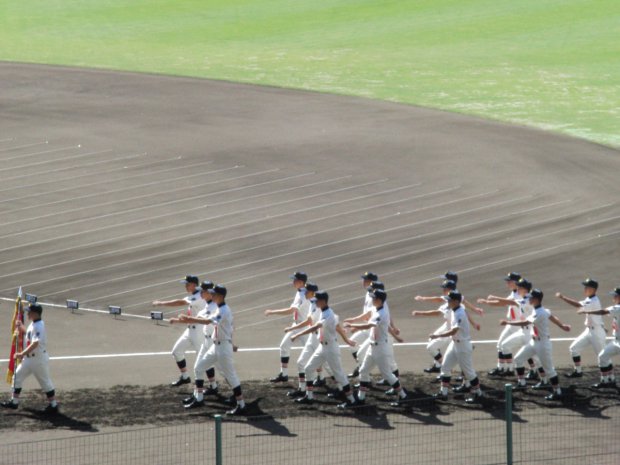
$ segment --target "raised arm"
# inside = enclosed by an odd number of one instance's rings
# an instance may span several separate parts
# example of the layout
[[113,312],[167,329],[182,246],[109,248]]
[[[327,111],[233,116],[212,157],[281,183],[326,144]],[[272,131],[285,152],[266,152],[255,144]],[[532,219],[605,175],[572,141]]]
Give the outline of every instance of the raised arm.
[[484,314],[484,310],[482,308],[478,307],[475,306],[465,299],[463,299],[463,302],[462,302],[465,308],[470,310],[473,311],[479,315],[483,315]]
[[415,296],[415,300],[421,302],[427,302],[444,303],[445,299],[441,296],[421,296],[417,295],[419,296]]
[[265,310],[264,314],[267,316],[272,315],[289,315],[294,314],[295,310],[299,310],[294,307],[288,307],[290,308],[278,309],[271,309]]
[[412,312],[412,316],[420,316],[424,317],[437,316],[441,316],[444,314],[439,310],[430,310],[426,311],[418,310],[413,310]]
[[548,319],[563,330],[567,332],[571,331],[571,326],[568,324],[563,324],[555,315],[551,315]]
[[476,303],[484,304],[496,307],[515,306],[520,305],[515,300],[503,298],[491,295],[490,295],[485,299],[478,299]]
[[322,327],[322,323],[321,322],[317,322],[317,323],[309,327],[308,327],[304,330],[291,336],[291,340],[294,341],[298,338],[304,335],[309,334],[318,330]]
[[176,300],[165,301],[161,301],[157,300],[152,302],[153,307],[154,306],[160,306],[173,307],[184,306],[188,305],[188,302],[184,299],[174,299]]
[[312,318],[309,316],[307,319],[299,323],[285,328],[284,331],[286,333],[298,330],[299,329],[309,326],[312,322]]
[[559,298],[570,305],[576,308],[581,308],[582,306],[580,302],[576,300],[569,298],[565,296],[559,292],[558,292],[554,295],[558,298]]

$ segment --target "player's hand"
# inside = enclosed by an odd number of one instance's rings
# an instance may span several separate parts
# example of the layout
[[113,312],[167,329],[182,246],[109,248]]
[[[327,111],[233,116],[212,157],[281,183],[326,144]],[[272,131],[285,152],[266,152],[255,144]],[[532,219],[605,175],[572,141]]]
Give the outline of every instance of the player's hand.
[[500,320],[500,326],[506,326],[508,324],[507,320]]
[[413,298],[417,301],[422,301],[425,299],[421,296],[418,295]]
[[180,319],[178,318],[170,318],[169,321],[170,324],[172,325],[172,324],[180,322]]
[[571,329],[571,325],[569,324],[564,324],[563,323],[562,328],[565,332],[569,332]]
[[293,335],[291,338],[291,342],[293,342],[297,339],[297,335]]
[[482,308],[478,307],[474,307],[473,309],[475,313],[476,313],[481,316],[484,315],[484,310]]
[[239,348],[238,346],[234,345],[233,346],[233,352],[237,352]]
[[271,310],[265,310],[264,315],[267,316],[271,315],[272,311],[271,313]]
[[182,314],[181,313],[178,317],[178,319],[180,322],[184,322],[187,321],[188,317],[188,315]]
[[293,330],[292,329],[291,327],[285,327],[284,330],[285,333],[287,333]]
[[161,302],[156,300],[157,301],[153,301],[152,304],[152,306],[160,306],[161,304]]
[[21,320],[17,320],[15,324],[16,328],[19,328],[23,327],[23,322]]
[[351,327],[351,323],[345,320],[344,324],[343,322],[343,327],[347,329],[350,329]]
[[14,358],[16,360],[22,360],[24,356],[25,355],[21,352],[17,352],[19,353],[15,353]]
[[395,335],[397,336],[401,334],[401,333],[400,329],[396,327],[392,327],[392,330],[394,334],[393,333],[393,337]]
[[436,335],[431,333],[430,335],[429,333],[429,339],[436,339]]
[[350,339],[346,339],[348,340],[346,341],[349,346],[354,347],[356,346],[356,342]]
[[412,316],[414,316],[414,317],[419,315],[420,313],[419,311],[415,310],[411,312]]
[[479,298],[478,298],[476,302],[479,304],[485,304],[487,303],[487,299]]
[[562,299],[563,297],[563,296],[560,292],[556,292],[555,297]]
[[404,339],[398,336],[394,336],[393,334],[393,338],[399,343],[403,343],[404,341]]
[[481,325],[476,323],[474,326],[477,331],[480,331],[481,327]]

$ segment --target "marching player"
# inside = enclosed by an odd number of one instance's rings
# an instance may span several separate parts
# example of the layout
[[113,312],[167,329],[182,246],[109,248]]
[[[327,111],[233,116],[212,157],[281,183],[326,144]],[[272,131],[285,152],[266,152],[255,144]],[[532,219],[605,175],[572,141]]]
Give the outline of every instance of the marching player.
[[[417,295],[414,300],[421,302],[431,302],[441,304],[445,303],[447,299],[445,295],[437,296],[423,296]],[[479,315],[483,315],[485,310],[472,304],[468,301],[462,295],[462,303],[465,308],[474,312]],[[444,274],[442,278],[445,280],[453,281],[454,283],[458,285],[458,274],[449,270],[448,272]]]
[[614,335],[614,339],[606,345],[604,349],[599,354],[598,358],[601,375],[600,382],[591,386],[596,389],[607,388],[616,388],[615,377],[613,371],[612,357],[620,354],[620,287],[616,287],[613,291],[609,293],[613,298],[614,305],[603,310],[588,310],[584,308],[578,310],[578,313],[589,315],[604,315],[609,314],[613,317]]
[[[192,383],[188,373],[187,364],[185,357],[185,351],[192,347],[198,352],[200,349],[204,338],[200,331],[195,324],[188,324],[186,329],[178,339],[172,349],[172,354],[180,371],[180,375],[178,379],[170,384],[173,386],[179,386]],[[187,315],[196,315],[205,308],[206,302],[201,296],[198,277],[193,275],[187,275],[183,281],[179,281],[185,285],[188,296],[182,299],[166,301],[161,301],[157,300],[152,303],[153,306],[161,306],[172,307],[187,306]],[[169,323],[173,324],[179,320],[172,318]]]
[[[450,338],[438,338],[430,340],[426,346],[426,349],[433,359],[433,364],[430,368],[425,368],[423,372],[430,373],[439,373],[443,357],[450,342]],[[440,316],[444,318],[444,323],[434,331],[434,334],[442,333],[450,329],[450,325],[452,317],[452,312],[448,305],[448,301],[445,301],[438,309],[429,311],[413,310],[411,316]],[[445,279],[441,285],[444,293],[444,297],[448,295],[450,291],[456,290],[456,282]]]
[[[493,295],[489,295],[486,299],[478,299],[478,303],[502,307],[506,305],[508,306],[506,318],[512,321],[519,321],[526,317],[519,312],[519,305],[512,303],[506,304],[507,300],[513,302],[519,299],[517,284],[521,277],[520,273],[510,272],[505,276],[504,280],[509,291],[509,295],[504,298]],[[513,376],[514,372],[512,368],[513,362],[513,357],[512,353],[506,353],[502,352],[501,347],[504,341],[520,330],[518,327],[507,325],[503,329],[498,339],[497,345],[498,355],[497,366],[488,373],[491,376]]]
[[[202,322],[214,325],[213,344],[197,365],[196,372],[201,374],[206,367],[211,367],[216,365],[231,387],[237,403],[235,408],[226,414],[233,415],[244,415],[247,411],[240,383],[233,362],[233,316],[230,308],[225,301],[227,290],[225,286],[218,284],[208,290],[217,308],[216,313]],[[191,409],[199,407],[204,403],[204,394],[197,385],[197,391],[190,403],[186,404],[184,408]],[[196,319],[185,315],[180,315],[179,319],[185,323]]]
[[[362,286],[366,291],[362,313],[352,318],[345,319],[344,322],[348,322],[353,323],[363,321],[367,321],[374,309],[372,302],[370,287],[372,283],[378,281],[378,276],[376,273],[368,271],[361,275],[362,282]],[[350,338],[357,344],[351,348],[353,357],[356,362],[356,367],[349,377],[354,378],[359,376],[359,360],[363,360],[367,349],[368,349],[368,342],[369,331],[357,331]]]
[[[307,312],[309,308],[309,304],[305,303],[306,299],[305,297],[306,291],[305,286],[308,279],[307,274],[301,271],[296,271],[291,277],[292,283],[296,290],[294,299],[289,308],[273,310],[269,309],[265,311],[265,316],[276,315],[293,315],[293,324],[297,324],[307,319]],[[292,344],[292,333],[287,332],[280,343],[280,358],[281,366],[280,373],[276,376],[270,379],[271,383],[288,382],[288,365],[290,358],[290,352]],[[305,345],[305,337],[301,342]]]
[[602,308],[600,301],[596,295],[598,287],[598,282],[589,278],[583,281],[585,300],[579,301],[569,298],[558,292],[555,296],[572,306],[580,309],[587,310],[586,314],[585,323],[586,328],[573,342],[569,348],[574,364],[574,372],[565,375],[569,378],[579,378],[583,376],[581,364],[581,353],[586,346],[591,345],[598,357],[605,345],[605,339],[606,335],[602,316],[594,311],[599,312]]
[[[298,374],[299,376],[298,380],[299,382],[298,389],[288,392],[287,396],[291,398],[296,398],[305,396],[306,392],[306,382],[305,367],[313,354],[319,345],[318,332],[313,332],[308,335],[303,349],[297,361]],[[316,306],[314,299],[315,294],[318,290],[318,286],[312,282],[307,282],[305,287],[306,289],[306,301],[309,305],[308,314],[307,318],[299,323],[285,328],[285,333],[293,333],[304,328],[314,325],[320,320],[321,311]]]
[[476,372],[473,367],[472,356],[472,346],[470,332],[470,325],[465,308],[462,303],[462,295],[457,291],[451,291],[448,295],[448,305],[452,312],[452,316],[450,329],[442,333],[434,333],[429,335],[429,339],[446,338],[451,338],[452,342],[447,352],[444,357],[441,369],[441,388],[439,393],[433,396],[438,399],[447,399],[450,383],[452,370],[457,363],[463,372],[465,385],[469,388],[472,396],[465,401],[468,403],[474,403],[481,402],[483,396],[478,378]]
[[369,331],[369,348],[362,362],[360,370],[360,387],[358,393],[358,399],[360,403],[364,403],[366,393],[370,387],[370,373],[373,367],[377,365],[381,373],[398,396],[400,400],[406,399],[407,395],[406,391],[401,387],[399,379],[392,373],[393,353],[388,349],[391,344],[389,337],[391,329],[390,322],[391,320],[389,312],[385,304],[387,299],[387,293],[381,289],[375,289],[370,295],[375,309],[367,323],[344,323],[345,328],[349,328],[355,331]]
[[59,410],[58,404],[55,398],[55,390],[49,374],[49,356],[47,352],[47,337],[44,323],[41,318],[43,309],[40,304],[30,304],[27,310],[30,323],[26,330],[20,320],[16,322],[16,331],[25,335],[26,348],[22,351],[15,354],[15,360],[22,360],[14,375],[12,398],[8,401],[0,403],[1,407],[17,410],[24,380],[30,375],[34,375],[45,394],[48,400],[48,404],[42,412],[46,414],[57,414]]
[[[509,336],[505,337],[506,330],[502,331],[498,345],[499,356],[498,361],[498,367],[491,371],[488,375],[495,376],[507,376],[512,373],[513,354],[531,341],[532,333],[530,326],[520,328],[518,327],[507,326],[506,328],[517,328]],[[510,320],[523,321],[533,313],[533,308],[529,302],[529,293],[532,289],[533,285],[530,281],[524,278],[520,278],[517,282],[516,287],[516,297],[512,298],[502,298],[490,295],[487,299],[478,299],[478,303],[499,307],[508,306],[509,308],[507,316]],[[526,378],[528,380],[538,380],[538,375],[535,369],[535,364],[533,358],[529,358],[528,362],[530,369]],[[545,375],[542,365],[539,369],[540,376],[544,379]],[[510,273],[507,278],[516,277],[517,273]]]
[[321,315],[318,322],[298,333],[291,336],[292,341],[314,332],[318,332],[319,345],[304,368],[306,376],[306,395],[295,400],[299,404],[312,404],[314,400],[313,393],[313,382],[316,370],[325,363],[329,365],[337,382],[342,386],[342,390],[347,400],[342,404],[338,405],[339,408],[347,408],[357,404],[347,377],[342,368],[340,353],[337,337],[338,333],[344,341],[351,346],[356,345],[348,337],[338,321],[338,317],[328,305],[329,296],[326,291],[319,291],[315,293],[315,305],[320,309]]
[[[199,391],[207,395],[213,395],[218,393],[218,386],[215,380],[215,370],[213,366],[208,367],[203,367],[203,360],[213,344],[212,338],[214,331],[213,325],[209,325],[209,320],[217,311],[217,306],[208,290],[213,289],[214,285],[213,281],[202,281],[200,288],[201,296],[205,301],[206,305],[204,309],[199,312],[196,317],[186,316],[183,317],[183,322],[193,324],[201,324],[203,329],[204,339],[199,351],[194,365],[195,381],[195,388],[193,394],[188,398],[184,399],[184,404],[189,404],[195,399],[198,392]],[[205,368],[209,385],[208,389],[204,391],[204,378],[203,373]],[[181,322],[181,318],[176,318],[174,322]]]
[[567,332],[571,329],[570,325],[564,324],[554,315],[547,309],[542,306],[544,294],[540,289],[533,289],[530,294],[530,304],[534,307],[534,311],[525,321],[505,320],[499,321],[502,326],[510,325],[524,328],[533,324],[533,336],[532,341],[518,352],[515,358],[515,362],[518,379],[518,384],[513,387],[517,390],[522,390],[526,388],[525,371],[524,362],[533,355],[537,355],[550,381],[553,391],[550,395],[546,396],[546,400],[558,400],[562,398],[562,393],[559,383],[559,379],[554,367],[552,359],[552,345],[549,327],[550,321],[562,329]]

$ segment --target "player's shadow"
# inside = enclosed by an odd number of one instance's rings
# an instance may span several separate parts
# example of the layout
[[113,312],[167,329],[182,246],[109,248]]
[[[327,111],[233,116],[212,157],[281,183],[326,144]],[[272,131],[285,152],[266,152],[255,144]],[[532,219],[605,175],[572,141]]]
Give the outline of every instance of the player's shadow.
[[[441,402],[437,402],[434,398],[418,388],[408,391],[408,398],[399,405],[396,410],[390,410],[390,413],[401,415],[420,423],[427,425],[450,427],[454,425],[453,423],[444,421],[440,418],[444,416],[449,418],[450,415],[443,406]],[[396,421],[394,423],[401,423]]]
[[[335,422],[334,427],[353,428],[366,428],[382,430],[393,430],[394,428],[390,423],[385,412],[380,410],[377,406],[368,404],[354,407],[346,410],[346,417],[353,418],[361,423],[360,425],[341,425]],[[324,415],[336,418],[343,418],[343,412],[326,410],[322,412]]]
[[28,412],[28,417],[43,422],[48,422],[55,428],[67,429],[72,431],[89,432],[93,433],[98,432],[98,429],[94,427],[91,423],[73,418],[66,415],[62,411],[56,414],[45,414],[39,411],[31,409],[24,409],[25,412]]
[[[251,402],[246,403],[247,412],[244,419],[241,417],[236,417],[237,421],[241,421],[246,424],[264,432],[260,432],[245,434],[236,434],[236,437],[276,436],[294,438],[298,436],[297,434],[293,433],[283,424],[271,415],[264,412],[259,405],[261,399],[259,398]],[[231,419],[224,420],[229,423],[235,422],[235,418]]]
[[563,389],[563,397],[558,401],[549,401],[538,398],[529,401],[541,407],[554,410],[568,410],[578,414],[585,418],[605,420],[609,420],[614,418],[603,413],[611,405],[602,406],[593,404],[592,400],[596,397],[592,395],[585,395],[578,393],[572,385]]

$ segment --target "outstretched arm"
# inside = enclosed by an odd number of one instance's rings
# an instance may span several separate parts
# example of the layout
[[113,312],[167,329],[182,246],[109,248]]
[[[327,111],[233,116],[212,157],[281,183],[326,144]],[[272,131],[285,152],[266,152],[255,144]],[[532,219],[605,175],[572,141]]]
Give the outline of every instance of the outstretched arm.
[[483,315],[484,314],[484,310],[482,308],[478,307],[475,306],[465,299],[463,299],[463,304],[465,307],[465,308],[470,310],[473,311],[479,315]]
[[188,305],[188,302],[184,299],[174,299],[176,300],[165,301],[161,301],[157,300],[152,302],[153,307],[154,306],[158,306],[175,307]]
[[581,308],[582,306],[580,302],[565,296],[559,292],[555,294],[557,298],[559,298],[570,305],[577,308]]
[[425,317],[430,316],[442,316],[443,313],[439,310],[430,310],[426,311],[418,310],[413,310],[412,312],[412,316],[421,316]]
[[356,345],[355,341],[352,341],[348,336],[343,328],[339,323],[336,327],[336,330],[341,337],[345,343],[352,347]]
[[555,315],[551,315],[548,319],[563,330],[567,332],[571,331],[571,326],[568,324],[563,324]]
[[421,302],[427,302],[444,303],[445,301],[443,297],[441,296],[421,296],[417,295],[419,296],[415,296],[415,300]]

